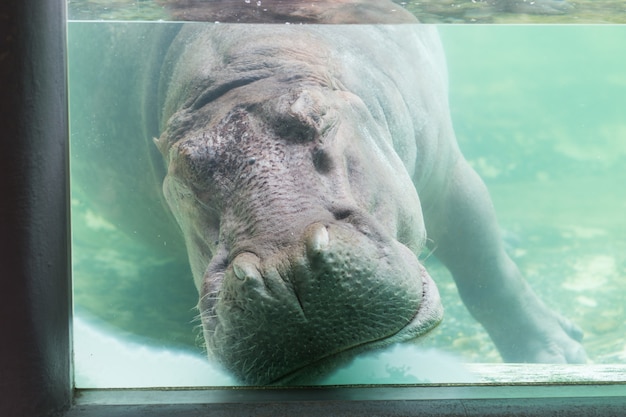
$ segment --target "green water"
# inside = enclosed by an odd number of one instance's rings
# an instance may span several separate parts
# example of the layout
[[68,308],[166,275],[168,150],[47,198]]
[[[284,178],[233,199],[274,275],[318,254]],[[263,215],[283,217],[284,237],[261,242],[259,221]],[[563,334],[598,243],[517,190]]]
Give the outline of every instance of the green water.
[[[547,302],[577,322],[585,331],[585,347],[593,361],[624,363],[625,359],[626,312],[622,302],[626,287],[626,210],[626,70],[626,55],[622,52],[626,36],[626,28],[619,26],[492,26],[468,27],[445,26],[440,28],[449,62],[451,85],[451,109],[459,143],[464,153],[488,185],[502,226],[510,242],[510,251],[528,280]],[[472,330],[466,331],[461,324],[455,330],[472,344]]]
[[[563,26],[443,25],[439,27],[448,61],[450,81],[450,104],[458,141],[465,155],[487,184],[493,198],[508,250],[535,291],[547,304],[576,322],[585,332],[584,346],[592,363],[626,363],[626,237],[626,53],[626,26]],[[84,178],[72,177],[72,218],[75,303],[77,314],[137,342],[156,347],[181,349],[202,356],[195,318],[195,291],[187,265],[140,245],[133,237],[133,230],[123,230],[90,204]],[[446,311],[444,322],[421,344],[425,348],[432,347],[457,356],[467,362],[499,362],[499,356],[482,327],[471,318],[459,300],[453,281],[437,260],[424,254],[426,267],[438,284]],[[79,23],[69,23],[72,147],[78,146],[85,128],[82,101],[89,93],[85,88],[80,59],[73,47],[84,32],[77,30]],[[121,210],[130,210],[122,200],[110,199]],[[117,23],[122,34],[122,27],[140,23]],[[73,166],[91,162],[73,159]],[[188,279],[179,277],[181,271],[188,273]],[[95,32],[101,23],[93,23]]]

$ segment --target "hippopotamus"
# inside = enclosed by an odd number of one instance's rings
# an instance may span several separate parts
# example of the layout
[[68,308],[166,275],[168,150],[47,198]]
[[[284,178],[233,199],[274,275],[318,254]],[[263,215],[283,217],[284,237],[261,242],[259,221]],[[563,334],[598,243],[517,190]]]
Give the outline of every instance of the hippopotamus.
[[[459,151],[449,112],[445,56],[435,27],[424,25],[261,25],[196,24],[98,25],[96,31],[76,24],[72,29],[75,54],[86,54],[69,68],[85,76],[74,81],[73,179],[112,222],[173,259],[187,255],[198,296],[198,309],[208,356],[245,384],[308,383],[361,352],[413,340],[430,331],[443,319],[443,309],[435,283],[419,259],[424,250],[431,251],[451,272],[468,311],[485,327],[505,362],[577,363],[586,361],[580,328],[545,305],[534,293],[504,249],[492,203],[484,184]],[[114,210],[112,201],[127,199],[129,210]],[[109,46],[109,53],[99,53],[92,43]]]
[[[166,8],[174,19],[179,20],[242,23],[340,23],[398,23],[415,22],[415,18],[404,8],[406,2],[386,0],[252,0],[243,1],[223,0],[156,0],[158,4]],[[566,13],[573,8],[566,0],[479,0],[478,3],[483,3],[485,8],[498,12],[553,15]],[[478,2],[471,0],[472,4]]]

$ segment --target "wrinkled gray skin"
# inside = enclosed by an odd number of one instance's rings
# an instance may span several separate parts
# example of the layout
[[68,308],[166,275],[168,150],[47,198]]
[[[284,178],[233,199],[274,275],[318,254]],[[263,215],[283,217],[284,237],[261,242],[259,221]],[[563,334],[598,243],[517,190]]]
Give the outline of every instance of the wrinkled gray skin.
[[[172,234],[147,182],[162,180],[164,197],[183,234],[199,298],[199,306],[208,354],[246,384],[311,382],[325,371],[361,351],[415,338],[437,325],[443,316],[437,289],[417,257],[427,247],[451,270],[466,307],[486,328],[506,362],[585,362],[580,330],[544,305],[523,280],[517,267],[505,253],[490,198],[482,182],[462,156],[457,146],[448,110],[446,66],[435,28],[416,25],[381,26],[187,25],[180,30],[152,28],[139,38],[112,36],[110,42],[121,41],[116,60],[135,59],[126,71],[138,75],[123,100],[143,94],[127,111],[137,126],[120,127],[115,140],[142,142],[141,137],[159,136],[155,141],[165,161],[165,173],[157,160],[137,158],[128,164],[128,170],[144,171],[142,182],[133,185],[132,198],[144,198],[149,187],[151,196],[142,202],[144,229],[157,229],[160,236]],[[116,160],[133,151],[134,142],[126,142]],[[127,39],[142,39],[141,47],[133,51]],[[136,230],[143,229],[138,215]],[[144,43],[151,36],[156,45]]]

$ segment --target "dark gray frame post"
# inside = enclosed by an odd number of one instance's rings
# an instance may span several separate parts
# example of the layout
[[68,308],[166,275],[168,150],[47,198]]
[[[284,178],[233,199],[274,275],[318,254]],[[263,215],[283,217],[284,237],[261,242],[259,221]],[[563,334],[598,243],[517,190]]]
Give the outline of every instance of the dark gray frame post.
[[66,5],[64,0],[1,0],[0,10],[0,416],[14,417],[49,416],[69,407],[72,393],[70,366],[70,285],[68,193],[68,141],[66,59]]

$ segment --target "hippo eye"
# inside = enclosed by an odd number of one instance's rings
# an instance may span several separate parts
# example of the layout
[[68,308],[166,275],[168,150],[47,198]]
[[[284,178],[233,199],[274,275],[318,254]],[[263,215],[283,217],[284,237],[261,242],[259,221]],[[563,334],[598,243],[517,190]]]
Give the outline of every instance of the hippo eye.
[[353,211],[351,209],[347,208],[338,208],[334,210],[333,211],[333,215],[336,221],[337,220],[344,220],[348,218],[353,215]]
[[285,117],[281,117],[276,120],[274,124],[274,131],[281,137],[296,142],[307,142],[314,141],[317,136],[317,129],[313,126],[305,121],[299,119],[288,115]]

